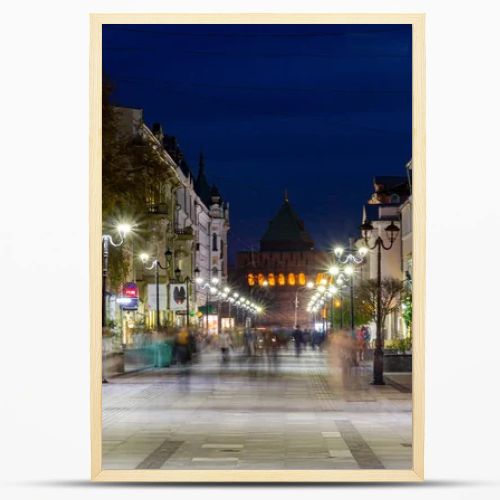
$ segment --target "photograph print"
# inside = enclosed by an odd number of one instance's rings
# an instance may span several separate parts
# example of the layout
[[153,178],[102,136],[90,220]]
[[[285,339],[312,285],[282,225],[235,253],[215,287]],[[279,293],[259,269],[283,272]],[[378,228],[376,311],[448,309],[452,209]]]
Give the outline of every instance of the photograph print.
[[235,471],[267,471],[284,471],[280,478],[298,471],[323,471],[328,474],[351,471],[380,474],[415,470],[414,391],[422,381],[415,378],[415,341],[422,332],[414,328],[414,271],[421,263],[414,251],[417,229],[424,221],[415,216],[414,205],[423,204],[414,188],[423,161],[415,162],[414,125],[414,27],[411,22],[340,23],[115,23],[100,25],[102,69],[99,100],[102,149],[99,173],[101,183],[99,253],[99,388],[99,466],[102,471],[217,471],[220,481]]

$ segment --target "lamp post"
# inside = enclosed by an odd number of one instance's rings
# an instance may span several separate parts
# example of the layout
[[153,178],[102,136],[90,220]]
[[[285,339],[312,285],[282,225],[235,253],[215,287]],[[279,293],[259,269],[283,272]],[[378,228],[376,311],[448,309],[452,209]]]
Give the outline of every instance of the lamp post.
[[[102,320],[102,325],[103,329],[106,327],[107,319],[106,295],[109,260],[109,245],[115,247],[119,247],[123,245],[127,234],[131,231],[131,226],[128,224],[119,224],[116,228],[120,238],[119,242],[114,242],[111,235],[107,234],[102,235],[103,248],[102,261],[102,314],[101,312]],[[104,374],[104,362],[103,360],[102,375],[102,383],[106,383],[108,382]],[[103,349],[104,347],[104,341],[103,343]]]
[[109,258],[109,247],[110,243],[114,247],[119,247],[123,245],[126,236],[131,230],[131,226],[127,224],[119,224],[116,228],[120,237],[119,242],[114,242],[111,235],[105,234],[102,236],[103,246],[103,255],[102,278],[102,327],[105,327],[107,321],[106,294]]
[[[367,247],[362,247],[354,251],[352,239],[349,240],[349,248],[345,251],[343,247],[338,246],[334,248],[334,253],[336,258],[336,262],[342,265],[344,267],[340,268],[336,265],[331,267],[329,271],[333,276],[339,276],[338,280],[343,280],[338,284],[340,285],[345,278],[348,278],[350,289],[350,310],[351,336],[354,336],[355,325],[354,308],[354,283],[353,279],[354,275],[354,265],[361,265],[367,252]],[[342,290],[340,290],[341,310],[341,329],[343,326],[343,301]]]
[[236,292],[234,292],[233,295],[234,302],[236,307],[236,311],[235,326],[236,328],[238,325],[239,317],[239,313],[240,309],[239,306],[239,294]]
[[172,257],[172,253],[170,249],[167,249],[165,253],[166,265],[162,266],[158,259],[153,260],[152,264],[148,267],[144,265],[150,260],[148,254],[142,252],[139,256],[146,270],[155,270],[156,300],[156,318],[155,324],[158,331],[160,327],[160,309],[159,286],[159,270],[161,269],[166,271],[170,268],[170,264]]
[[373,385],[384,385],[383,372],[383,349],[382,312],[381,308],[382,300],[381,269],[381,255],[382,249],[387,250],[391,249],[396,239],[399,229],[392,221],[385,229],[389,240],[389,245],[386,245],[380,235],[378,235],[373,245],[369,245],[369,239],[374,229],[372,224],[369,220],[365,220],[361,226],[361,232],[366,244],[370,250],[377,249],[377,297],[376,306],[377,310],[376,325],[376,347],[374,353]]
[[[217,313],[217,335],[219,335],[221,327],[220,312],[220,297],[218,292],[216,297]],[[219,276],[218,278],[219,271],[217,268],[213,268],[211,272],[215,275],[211,277],[211,284],[215,286],[219,284]]]
[[297,288],[295,293],[294,308],[294,328],[297,328],[297,319],[299,302],[298,299],[299,292],[305,290],[310,290],[314,287],[314,283],[312,281],[308,281],[306,285],[301,287]]

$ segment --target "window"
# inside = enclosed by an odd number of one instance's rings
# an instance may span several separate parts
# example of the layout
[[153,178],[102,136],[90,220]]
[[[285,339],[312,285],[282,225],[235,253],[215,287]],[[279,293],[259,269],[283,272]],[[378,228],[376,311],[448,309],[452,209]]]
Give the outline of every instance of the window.
[[285,285],[285,277],[283,273],[279,273],[278,276],[278,285],[283,286]]
[[247,277],[247,281],[249,286],[254,286],[255,284],[255,278],[253,273],[249,273]]
[[295,286],[296,282],[295,276],[294,273],[289,273],[288,276],[288,285],[293,286]]
[[217,246],[217,235],[218,234],[214,233],[212,235],[212,249],[213,251],[217,251],[218,247]]
[[275,286],[276,282],[274,273],[269,273],[268,276],[268,282],[269,286]]
[[299,273],[298,277],[298,281],[299,285],[304,286],[306,283],[306,278],[304,273]]
[[259,286],[263,286],[265,279],[264,274],[260,273],[259,273],[257,277],[257,279]]

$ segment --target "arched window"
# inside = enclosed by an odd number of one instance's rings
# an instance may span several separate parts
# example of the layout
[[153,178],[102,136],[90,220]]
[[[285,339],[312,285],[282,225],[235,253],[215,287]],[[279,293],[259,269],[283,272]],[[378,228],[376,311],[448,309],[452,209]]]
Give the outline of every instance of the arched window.
[[278,285],[283,286],[285,285],[285,277],[283,273],[279,273],[278,276]]
[[268,282],[269,286],[275,286],[276,282],[274,273],[269,273],[268,276]]
[[247,281],[249,286],[254,286],[255,284],[255,278],[253,273],[249,273],[247,277]]
[[304,273],[299,273],[298,278],[298,282],[300,286],[304,286],[306,283],[306,278]]
[[293,286],[295,286],[296,282],[295,274],[293,273],[289,273],[288,276],[288,285]]
[[257,275],[257,279],[259,286],[263,286],[265,279],[264,274],[260,273]]
[[217,235],[218,234],[214,233],[212,235],[212,249],[213,251],[217,251],[218,248],[217,243]]
[[219,271],[217,267],[215,266],[213,266],[211,272],[211,277],[212,279],[215,278],[219,279]]
[[400,203],[400,197],[399,195],[394,193],[394,194],[391,195],[390,200],[391,203]]
[[316,285],[320,285],[322,280],[324,277],[323,273],[317,273],[316,280]]

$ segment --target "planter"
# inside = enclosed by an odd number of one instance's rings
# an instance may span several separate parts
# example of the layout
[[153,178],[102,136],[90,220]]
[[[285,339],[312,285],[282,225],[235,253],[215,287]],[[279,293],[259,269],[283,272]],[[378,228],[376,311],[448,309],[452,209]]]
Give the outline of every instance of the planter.
[[384,372],[412,372],[412,354],[384,353]]
[[103,374],[104,378],[122,374],[124,373],[124,357],[123,352],[111,352],[103,355],[102,360],[102,366]]

